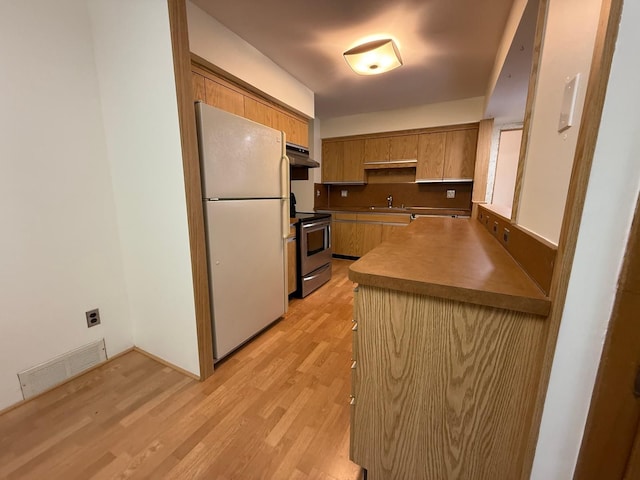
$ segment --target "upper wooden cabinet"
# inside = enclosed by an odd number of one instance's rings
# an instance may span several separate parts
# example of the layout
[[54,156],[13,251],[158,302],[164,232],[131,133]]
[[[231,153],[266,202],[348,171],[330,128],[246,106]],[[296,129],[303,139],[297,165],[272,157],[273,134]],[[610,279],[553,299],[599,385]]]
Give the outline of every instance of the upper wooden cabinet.
[[245,99],[242,94],[208,78],[205,78],[205,103],[218,108],[237,115],[245,116],[245,107],[244,103]]
[[281,128],[287,135],[287,142],[288,142],[307,147],[309,143],[308,140],[309,133],[308,132],[308,124],[285,113],[279,112],[279,116]]
[[403,135],[365,139],[365,151],[364,158],[366,163],[385,162],[394,162],[410,160],[417,160],[418,139],[418,135],[411,134],[409,135]]
[[447,132],[445,152],[444,173],[443,180],[447,181],[473,181],[474,175],[478,130],[477,128],[474,129]]
[[389,137],[383,137],[381,138],[367,138],[364,143],[365,150],[364,155],[365,162],[389,162]]
[[363,164],[364,158],[365,142],[362,140],[343,140],[339,141],[323,141],[322,160],[322,179],[323,183],[341,183],[362,184],[365,180]]
[[426,133],[419,135],[416,171],[416,181],[442,181],[444,174],[444,166],[446,137],[446,133],[443,132],[439,133]]
[[[378,179],[401,178],[401,182],[414,181],[418,183],[441,182],[472,182],[474,177],[477,141],[478,137],[478,124],[474,123],[392,132],[376,133],[323,139],[322,170],[322,183],[372,183]],[[393,169],[403,174],[394,176],[389,173]]]
[[286,136],[286,141],[305,147],[309,147],[308,132],[308,122],[298,118],[295,114],[275,105],[247,90],[194,65],[193,68],[198,71],[192,71],[192,82],[195,101],[202,101],[207,104],[249,119],[259,123],[284,132]]
[[391,137],[389,144],[390,146],[389,161],[400,161],[411,160],[415,161],[417,159],[418,135],[403,135]]
[[475,165],[476,150],[478,131],[477,127],[468,129],[431,133],[424,133],[419,136],[416,172],[416,182],[467,181],[473,181]]
[[265,104],[248,97],[244,97],[244,116],[249,119],[256,122],[273,128],[277,128],[277,119],[275,113],[275,111]]

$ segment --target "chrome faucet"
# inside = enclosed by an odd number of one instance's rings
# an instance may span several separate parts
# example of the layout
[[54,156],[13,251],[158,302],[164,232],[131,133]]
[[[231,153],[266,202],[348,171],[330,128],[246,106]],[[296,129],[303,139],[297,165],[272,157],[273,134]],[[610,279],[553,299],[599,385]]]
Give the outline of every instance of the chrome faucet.
[[387,206],[388,208],[392,208],[393,200],[393,196],[391,195],[390,194],[387,198]]

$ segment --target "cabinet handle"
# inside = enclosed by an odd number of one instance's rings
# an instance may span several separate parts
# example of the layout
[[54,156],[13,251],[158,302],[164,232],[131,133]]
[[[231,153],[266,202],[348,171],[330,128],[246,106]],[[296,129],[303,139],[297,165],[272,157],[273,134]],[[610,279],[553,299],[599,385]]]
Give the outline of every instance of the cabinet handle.
[[356,322],[354,322],[354,324],[352,328],[352,332],[353,330],[354,332],[358,330],[358,323]]
[[357,361],[355,360],[353,360],[351,367],[351,369],[356,369]]
[[355,396],[351,395],[350,394],[350,399],[349,404],[353,406],[357,405],[356,404],[356,401]]

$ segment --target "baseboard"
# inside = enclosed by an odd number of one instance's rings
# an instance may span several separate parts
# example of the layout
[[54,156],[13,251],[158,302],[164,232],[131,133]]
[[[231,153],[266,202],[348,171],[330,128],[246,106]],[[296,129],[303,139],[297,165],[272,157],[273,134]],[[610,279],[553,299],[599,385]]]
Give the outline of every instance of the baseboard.
[[5,408],[0,411],[0,416],[1,416],[32,401],[37,399],[50,392],[65,385],[74,380],[82,376],[106,365],[122,356],[135,350],[135,347],[131,347],[114,355],[106,360],[64,380],[64,381],[33,396],[27,399],[22,400]]
[[140,348],[136,346],[137,347],[133,347],[133,351],[135,351],[159,363],[164,365],[185,375],[191,378],[200,381],[201,377],[177,366]]

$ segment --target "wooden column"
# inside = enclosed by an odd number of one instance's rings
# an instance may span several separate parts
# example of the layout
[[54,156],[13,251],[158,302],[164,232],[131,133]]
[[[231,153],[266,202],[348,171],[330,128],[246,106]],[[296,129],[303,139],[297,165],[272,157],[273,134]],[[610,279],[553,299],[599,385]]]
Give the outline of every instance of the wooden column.
[[186,9],[185,0],[168,0],[168,4],[177,98],[182,151],[191,258],[200,370],[200,379],[204,380],[213,373],[213,349],[208,275],[200,173],[192,84],[191,64],[189,48]]

